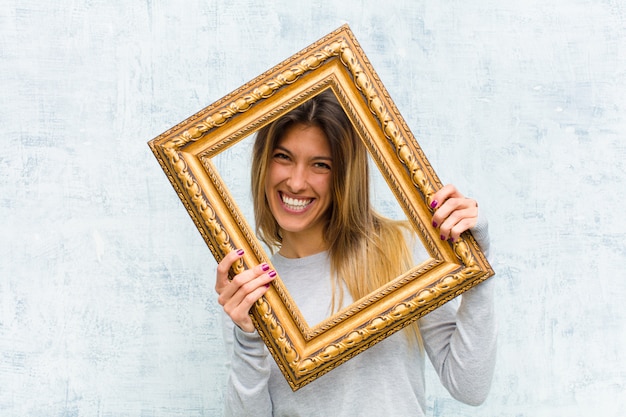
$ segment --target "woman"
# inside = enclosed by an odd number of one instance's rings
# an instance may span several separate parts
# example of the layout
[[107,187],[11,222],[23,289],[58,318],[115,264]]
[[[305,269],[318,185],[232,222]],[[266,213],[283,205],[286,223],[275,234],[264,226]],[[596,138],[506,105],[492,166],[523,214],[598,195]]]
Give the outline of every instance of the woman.
[[[366,151],[332,92],[325,91],[258,132],[254,148],[252,184],[257,231],[261,239],[276,251],[271,260],[309,323],[316,323],[413,266],[413,248],[403,223],[386,219],[374,212],[369,201]],[[226,414],[236,416],[345,416],[422,415],[425,406],[424,350],[429,357],[443,384],[454,397],[468,404],[481,404],[488,394],[495,361],[495,326],[491,279],[462,294],[461,299],[447,304],[422,318],[406,331],[398,332],[297,391],[293,393],[256,332],[248,313],[251,307],[268,289],[276,274],[266,263],[247,270],[228,281],[228,270],[244,253],[240,250],[229,254],[218,264],[216,286],[219,301],[229,319],[225,327],[225,338],[232,341],[232,363],[225,400]],[[477,202],[465,197],[453,185],[447,185],[433,195],[433,227],[439,228],[441,239],[458,239],[461,233],[470,229],[484,251],[488,251],[487,224],[479,218]]]

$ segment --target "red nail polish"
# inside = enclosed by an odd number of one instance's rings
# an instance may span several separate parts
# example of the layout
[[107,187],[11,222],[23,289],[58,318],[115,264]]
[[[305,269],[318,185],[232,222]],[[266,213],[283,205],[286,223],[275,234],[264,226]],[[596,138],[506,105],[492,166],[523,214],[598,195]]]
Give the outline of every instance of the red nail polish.
[[268,275],[272,278],[274,278],[276,276],[276,272],[273,270],[269,272]]
[[432,225],[433,227],[437,227],[439,225],[434,221],[433,220]]
[[440,239],[442,240],[446,240],[445,236],[444,235],[440,235]]
[[239,256],[243,256],[244,252],[244,250],[242,249],[238,249],[237,251],[237,255]]
[[268,283],[264,285],[266,286],[264,287],[269,288],[270,286],[270,284]]
[[262,270],[264,271],[268,271],[270,268],[268,264],[264,263],[262,266]]
[[437,200],[433,200],[430,205],[431,208],[435,208],[438,204],[438,201]]

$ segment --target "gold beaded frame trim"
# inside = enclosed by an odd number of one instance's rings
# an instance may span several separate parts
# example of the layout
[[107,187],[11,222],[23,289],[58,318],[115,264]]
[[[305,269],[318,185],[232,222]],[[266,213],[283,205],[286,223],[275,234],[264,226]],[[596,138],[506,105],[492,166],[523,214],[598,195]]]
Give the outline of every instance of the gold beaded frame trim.
[[441,241],[436,230],[429,225],[432,214],[430,199],[441,183],[348,26],[344,25],[301,51],[150,141],[150,147],[217,262],[235,248],[245,249],[245,255],[232,269],[235,274],[262,262],[270,263],[269,255],[254,234],[254,219],[245,217],[213,161],[221,153],[235,147],[262,127],[324,90],[331,89],[352,121],[369,153],[430,257],[388,284],[313,327],[309,326],[278,275],[270,289],[250,310],[253,322],[290,386],[295,391],[493,275],[493,270],[469,232],[453,243]]

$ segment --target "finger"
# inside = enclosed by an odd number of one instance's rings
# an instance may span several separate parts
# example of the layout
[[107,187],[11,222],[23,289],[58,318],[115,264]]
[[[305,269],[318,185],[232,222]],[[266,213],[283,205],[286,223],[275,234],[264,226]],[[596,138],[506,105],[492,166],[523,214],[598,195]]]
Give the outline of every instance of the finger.
[[218,298],[218,303],[223,306],[229,303],[239,304],[247,295],[258,288],[267,284],[273,280],[276,275],[275,271],[271,270],[269,264],[263,263],[241,273],[237,275],[223,287]]
[[[465,198],[458,198],[454,197],[448,199],[441,205],[439,207],[433,215],[433,226],[436,227],[442,225],[446,219],[453,215],[455,212],[457,216],[461,215],[460,211],[465,210],[470,210],[470,214],[470,216],[475,216],[475,213],[472,213],[471,210],[474,209],[477,211],[477,206],[474,200],[469,199]],[[462,214],[467,215],[467,212]]]
[[447,219],[444,223],[440,229],[440,236],[441,240],[446,240],[457,241],[460,237],[462,233],[468,230],[476,225],[477,221],[477,217],[465,216],[454,216]]
[[456,210],[468,208],[476,208],[476,212],[478,205],[475,200],[465,197],[452,186],[450,186],[447,191],[441,194],[441,196],[447,196],[444,202],[439,202],[435,212],[433,215],[433,226],[436,227],[442,224],[445,219],[451,215]]
[[272,270],[267,263],[263,263],[234,277],[229,283],[229,289],[234,293],[239,292],[245,294],[251,292],[255,289],[272,281],[276,275],[276,272]]
[[[252,332],[255,329],[249,316],[249,312],[253,305],[266,293],[270,286],[269,284],[277,274],[272,270],[244,283],[246,284],[241,285],[231,297],[227,299],[224,298],[224,294],[220,295],[219,300],[223,306],[224,310],[239,327],[248,332]],[[231,286],[235,287],[237,283],[233,284],[231,281]],[[239,274],[235,279],[241,279]]]
[[238,324],[245,319],[253,305],[269,290],[269,286],[263,284],[246,293],[242,291],[235,294],[235,296],[228,300],[223,307],[225,312]]
[[477,218],[464,218],[455,225],[450,232],[449,237],[453,242],[457,241],[460,238],[461,234],[465,232],[475,226],[477,222]]
[[456,197],[457,198],[463,198],[463,195],[459,192],[455,186],[451,184],[447,184],[435,193],[432,196],[430,202],[430,207],[433,209],[437,209],[440,207],[450,198]]
[[215,290],[220,295],[222,288],[224,288],[228,282],[229,272],[233,264],[238,260],[243,257],[244,253],[243,249],[240,249],[229,252],[218,264],[217,269]]
[[459,238],[460,234],[472,227],[477,223],[478,211],[477,205],[475,201],[470,199],[465,198],[461,199],[454,198],[446,201],[446,203],[437,211],[433,217],[433,225],[440,223],[440,237],[444,240],[451,238],[455,240]]

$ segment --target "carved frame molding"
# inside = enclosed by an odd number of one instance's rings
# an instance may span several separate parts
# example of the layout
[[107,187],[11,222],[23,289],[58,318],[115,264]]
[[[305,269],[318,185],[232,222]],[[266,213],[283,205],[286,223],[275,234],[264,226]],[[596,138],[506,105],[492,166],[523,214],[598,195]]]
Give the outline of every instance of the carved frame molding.
[[255,326],[292,389],[297,390],[494,274],[493,270],[470,233],[466,233],[455,243],[442,242],[429,224],[432,213],[430,206],[431,198],[441,183],[348,26],[345,25],[150,141],[150,147],[217,262],[235,248],[243,248],[247,254],[233,267],[232,275],[262,262],[272,263],[210,159],[325,89],[332,89],[348,114],[373,159],[431,257],[426,261],[313,328],[308,326],[278,275],[271,288],[250,311]]

